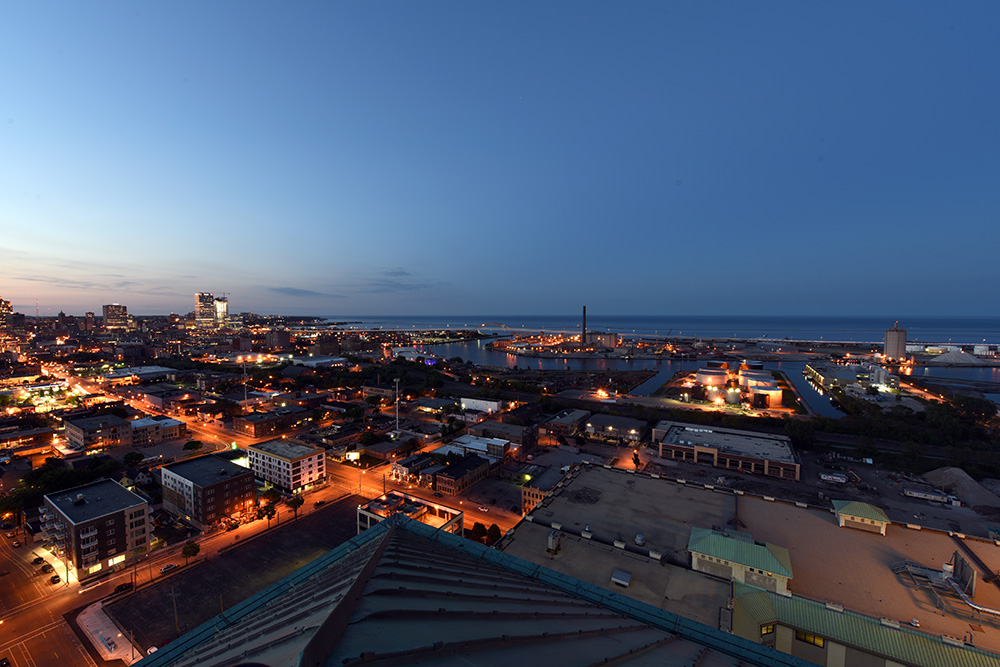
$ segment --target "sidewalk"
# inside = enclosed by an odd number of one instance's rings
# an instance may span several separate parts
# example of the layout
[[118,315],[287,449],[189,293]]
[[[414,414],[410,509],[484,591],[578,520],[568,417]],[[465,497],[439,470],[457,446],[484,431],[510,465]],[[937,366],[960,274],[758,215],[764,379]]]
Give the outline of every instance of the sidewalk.
[[104,660],[120,660],[128,665],[141,659],[145,655],[140,647],[131,645],[128,637],[123,635],[115,624],[104,611],[102,602],[96,602],[81,612],[77,618],[78,625]]

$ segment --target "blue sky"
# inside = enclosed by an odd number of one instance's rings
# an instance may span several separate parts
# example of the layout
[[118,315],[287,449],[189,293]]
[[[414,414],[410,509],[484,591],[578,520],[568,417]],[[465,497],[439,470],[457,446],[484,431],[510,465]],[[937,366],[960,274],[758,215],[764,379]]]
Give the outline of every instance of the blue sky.
[[77,3],[7,6],[0,32],[0,295],[21,311],[80,313],[117,301],[139,314],[191,311],[194,291],[229,292],[232,311],[333,315],[575,313],[581,304],[608,314],[994,315],[1000,201],[1000,5],[994,2],[718,2],[572,2],[156,3]]

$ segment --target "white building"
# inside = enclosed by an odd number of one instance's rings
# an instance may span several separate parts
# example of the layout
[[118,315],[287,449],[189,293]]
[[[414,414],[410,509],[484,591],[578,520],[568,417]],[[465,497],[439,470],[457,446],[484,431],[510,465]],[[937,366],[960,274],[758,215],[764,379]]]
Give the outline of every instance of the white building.
[[248,448],[250,467],[256,477],[293,492],[297,492],[325,480],[325,449],[312,447],[293,439],[275,439],[258,444],[252,445]]
[[482,412],[490,414],[502,411],[503,402],[498,400],[479,398],[460,398],[461,409],[464,411],[473,411]]

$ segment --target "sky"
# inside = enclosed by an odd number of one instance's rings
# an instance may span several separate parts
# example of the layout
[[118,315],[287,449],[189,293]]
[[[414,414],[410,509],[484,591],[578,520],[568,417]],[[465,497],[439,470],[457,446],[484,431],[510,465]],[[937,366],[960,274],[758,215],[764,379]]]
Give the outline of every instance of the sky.
[[275,2],[10,3],[0,24],[0,295],[25,314],[84,313],[115,301],[137,315],[192,311],[195,292],[228,293],[233,313],[347,315],[575,314],[584,303],[593,313],[655,315],[996,315],[1000,229],[1000,3],[992,2],[604,2]]

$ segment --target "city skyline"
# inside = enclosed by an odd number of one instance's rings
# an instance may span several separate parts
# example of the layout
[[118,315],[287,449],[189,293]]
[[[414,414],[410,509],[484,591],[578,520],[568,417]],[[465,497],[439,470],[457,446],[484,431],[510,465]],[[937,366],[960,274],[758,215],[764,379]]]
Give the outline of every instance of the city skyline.
[[623,8],[592,3],[510,4],[501,10],[458,4],[277,7],[245,2],[235,14],[226,7],[62,4],[56,12],[13,6],[0,32],[0,57],[9,63],[0,110],[0,140],[6,158],[0,168],[0,296],[28,315],[80,314],[119,302],[137,315],[191,312],[195,292],[230,293],[232,312],[333,316],[574,312],[580,302],[606,314],[847,315],[990,315],[998,272],[993,257],[998,207],[993,185],[1000,170],[1000,81],[993,65],[1000,57],[993,31],[1000,8],[986,2],[920,6],[899,2],[821,7],[779,2],[724,8],[638,2]]

